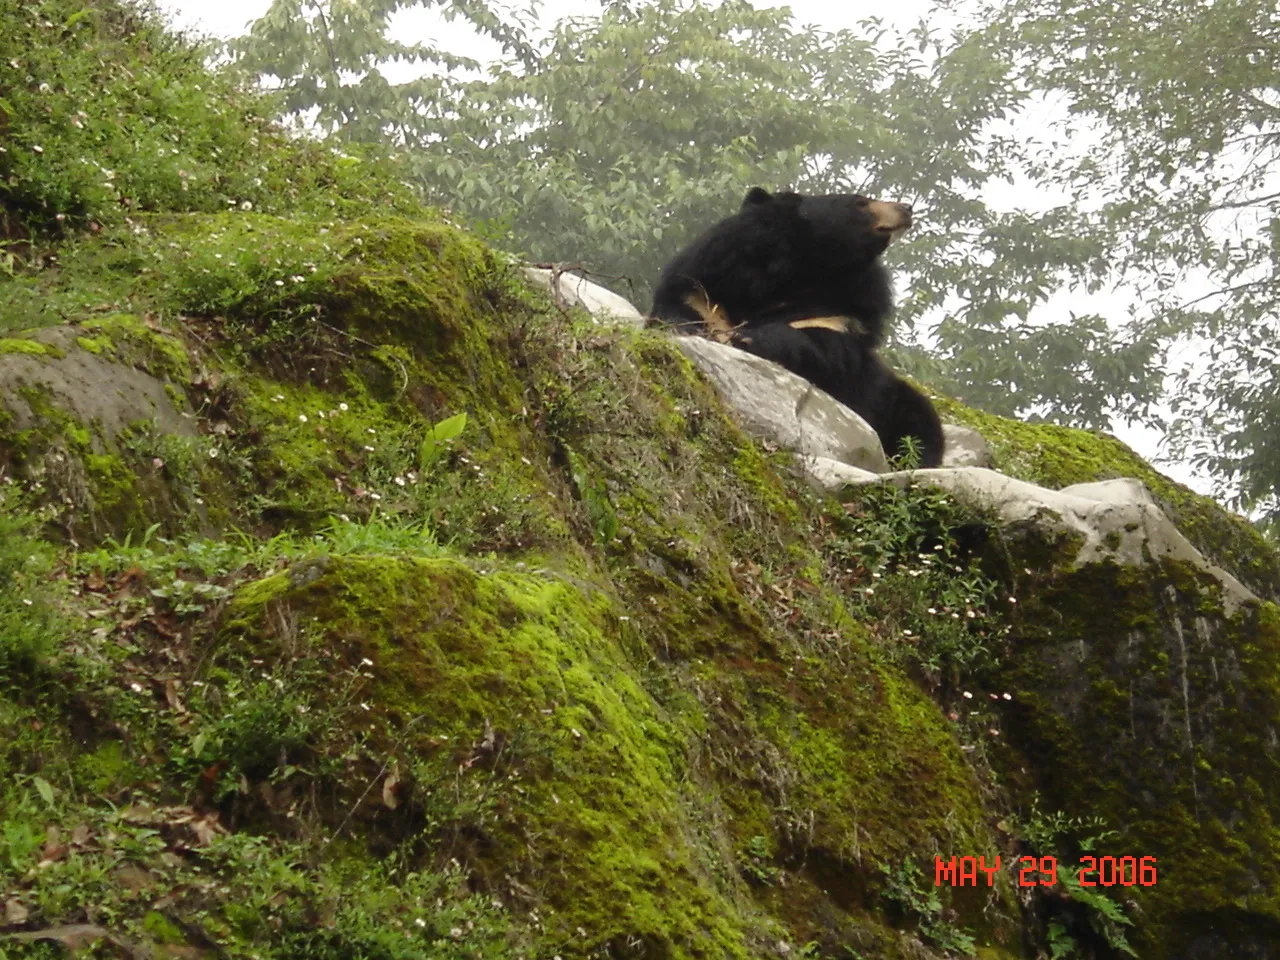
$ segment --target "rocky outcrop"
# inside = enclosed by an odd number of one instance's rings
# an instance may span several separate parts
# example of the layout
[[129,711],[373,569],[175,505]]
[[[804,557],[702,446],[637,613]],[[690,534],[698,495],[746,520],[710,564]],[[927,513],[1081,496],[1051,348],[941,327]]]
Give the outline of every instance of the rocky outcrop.
[[[1037,790],[1054,807],[1100,817],[1118,833],[1095,857],[1151,857],[1163,865],[1157,887],[1124,886],[1125,896],[1144,905],[1138,933],[1145,957],[1206,960],[1226,955],[1270,959],[1280,938],[1280,856],[1268,833],[1280,784],[1280,616],[1219,562],[1195,547],[1140,479],[1121,476],[1052,488],[990,470],[991,453],[977,431],[948,423],[946,467],[889,473],[873,434],[822,394],[770,363],[723,345],[680,338],[679,343],[755,436],[795,451],[800,469],[819,489],[840,496],[878,485],[938,487],[994,520],[1017,607],[1011,638],[982,676],[988,690],[1004,692],[992,764],[1017,790]],[[1123,932],[1110,921],[1099,921],[1100,944],[1122,944]],[[1090,888],[1073,886],[1077,901],[1089,904]]]

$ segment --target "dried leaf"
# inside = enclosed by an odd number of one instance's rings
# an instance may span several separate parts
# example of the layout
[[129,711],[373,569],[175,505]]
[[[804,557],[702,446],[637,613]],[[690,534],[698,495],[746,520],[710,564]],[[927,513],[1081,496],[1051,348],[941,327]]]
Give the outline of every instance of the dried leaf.
[[43,930],[8,934],[10,939],[29,942],[52,941],[71,951],[81,950],[90,947],[99,940],[110,935],[107,930],[94,924],[71,924],[47,928]]
[[217,813],[211,813],[203,818],[192,822],[190,827],[196,836],[198,846],[206,846],[212,843],[219,833],[226,833],[225,829],[218,822],[218,817]]
[[170,709],[182,714],[186,714],[187,710],[179,697],[177,690],[177,682],[171,678],[165,681],[165,694],[166,700]]
[[384,780],[382,788],[382,800],[385,806],[391,810],[395,810],[399,805],[399,800],[397,796],[397,789],[400,785],[401,781],[396,771],[392,770]]
[[61,831],[56,825],[49,825],[46,830],[46,840],[42,853],[44,862],[52,862],[63,859],[69,851],[69,846],[61,841]]
[[150,871],[134,864],[125,864],[113,871],[112,876],[115,881],[127,890],[138,891],[145,890],[155,884],[156,879]]
[[15,926],[26,922],[29,915],[28,909],[16,898],[11,898],[6,901],[4,907],[4,923],[8,926]]

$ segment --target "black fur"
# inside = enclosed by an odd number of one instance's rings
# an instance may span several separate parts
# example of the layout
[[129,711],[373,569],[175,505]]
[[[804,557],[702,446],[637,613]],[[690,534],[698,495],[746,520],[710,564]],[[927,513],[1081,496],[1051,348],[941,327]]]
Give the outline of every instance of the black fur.
[[[758,186],[747,193],[738,213],[717,223],[677,254],[660,275],[649,319],[690,333],[716,332],[728,343],[777,363],[815,384],[863,417],[875,429],[888,456],[900,455],[903,437],[915,437],[921,449],[921,466],[939,466],[945,446],[941,423],[929,399],[891,371],[877,353],[892,306],[892,283],[879,258],[891,240],[871,212],[877,202],[849,195],[804,196],[790,192],[772,195]],[[791,325],[818,317],[847,318],[846,331]]]
[[890,277],[877,259],[889,244],[889,235],[876,232],[867,199],[850,195],[804,196],[794,193],[769,194],[758,186],[747,193],[738,213],[717,223],[682,250],[665,267],[656,286],[652,316],[683,327],[700,327],[702,319],[684,303],[687,296],[700,294],[734,318],[752,317],[752,323],[774,322],[828,314],[855,317],[878,343],[882,336],[884,321],[893,307]]

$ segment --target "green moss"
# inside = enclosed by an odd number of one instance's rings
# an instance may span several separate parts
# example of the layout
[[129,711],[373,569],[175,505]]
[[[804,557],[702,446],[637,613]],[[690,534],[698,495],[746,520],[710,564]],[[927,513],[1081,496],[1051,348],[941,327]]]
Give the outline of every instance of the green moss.
[[79,336],[76,340],[77,344],[91,353],[134,365],[160,379],[183,383],[190,381],[191,367],[186,348],[179,339],[148,324],[135,315],[120,313],[81,321],[78,327],[93,336]]
[[515,876],[539,890],[550,906],[541,941],[548,950],[570,942],[581,926],[598,946],[632,937],[658,945],[672,956],[747,956],[739,908],[710,883],[683,839],[689,829],[677,787],[684,774],[685,734],[667,719],[642,686],[619,649],[616,617],[603,594],[585,594],[559,581],[505,572],[480,575],[455,561],[331,560],[317,579],[295,588],[289,574],[280,574],[243,591],[230,610],[229,630],[261,637],[271,608],[285,603],[305,617],[314,617],[342,659],[372,661],[378,695],[371,697],[370,733],[378,740],[415,756],[421,826],[450,833],[481,831],[489,839],[469,851],[485,874]]
[[[1033,767],[1050,807],[1096,814],[1120,834],[1096,856],[1156,856],[1162,879],[1177,875],[1179,882],[1123,890],[1125,896],[1138,902],[1136,941],[1141,957],[1176,956],[1173,946],[1198,927],[1194,918],[1248,911],[1246,926],[1280,922],[1280,876],[1273,862],[1244,853],[1275,844],[1273,816],[1264,797],[1280,792],[1280,767],[1256,762],[1270,723],[1280,710],[1280,620],[1273,605],[1243,609],[1233,620],[1221,615],[1216,581],[1188,567],[1163,560],[1155,571],[1097,563],[1029,586],[1021,616],[1019,652],[990,684],[1011,691],[1020,722],[1011,728],[1016,749],[1000,761],[1001,769]],[[1157,604],[1151,589],[1152,581],[1176,584]],[[1232,649],[1238,665],[1227,668],[1220,653]],[[1182,624],[1197,624],[1195,638],[1183,632]],[[1201,762],[1211,749],[1214,762],[1207,769]],[[1167,799],[1152,805],[1152,793]]]
[[7,354],[19,354],[33,356],[41,356],[60,357],[64,355],[62,351],[55,347],[35,340],[16,338],[0,338],[0,355]]
[[87,789],[97,795],[108,795],[123,787],[128,786],[140,779],[140,773],[125,754],[123,744],[113,739],[100,744],[93,751],[84,753],[77,759],[77,776],[83,780]]

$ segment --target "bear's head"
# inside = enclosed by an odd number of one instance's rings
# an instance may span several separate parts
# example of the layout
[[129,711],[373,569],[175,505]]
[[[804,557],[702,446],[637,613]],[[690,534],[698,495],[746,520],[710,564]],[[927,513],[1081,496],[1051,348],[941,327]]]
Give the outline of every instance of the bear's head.
[[904,203],[876,200],[860,195],[848,194],[804,195],[793,192],[780,192],[773,194],[760,187],[752,187],[741,202],[740,213],[749,216],[756,214],[767,217],[794,216],[806,226],[814,239],[842,260],[869,261],[877,257],[912,225],[912,208]]

